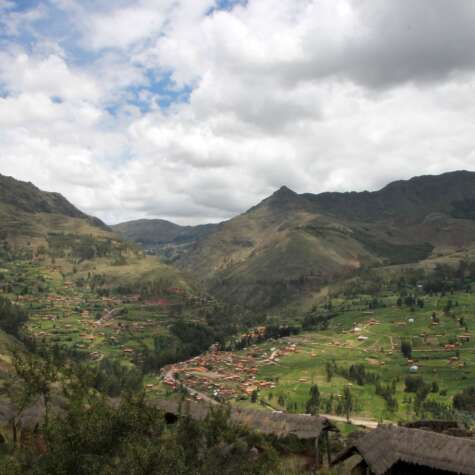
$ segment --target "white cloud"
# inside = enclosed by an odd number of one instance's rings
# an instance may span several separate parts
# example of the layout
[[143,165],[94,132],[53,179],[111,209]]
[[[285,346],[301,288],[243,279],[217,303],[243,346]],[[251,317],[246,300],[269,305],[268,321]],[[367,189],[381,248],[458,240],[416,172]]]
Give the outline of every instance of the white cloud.
[[[41,30],[30,49],[13,36],[0,58],[0,172],[35,181],[37,185],[62,192],[78,206],[109,221],[156,216],[188,223],[222,220],[248,208],[283,184],[301,192],[374,189],[393,179],[473,167],[475,152],[473,138],[475,55],[469,46],[475,39],[475,9],[470,3],[439,0],[412,2],[353,0],[250,0],[229,10],[205,15],[216,2],[209,0],[128,1],[102,2],[55,0],[54,5],[75,24],[67,41]],[[190,87],[189,100],[173,102],[167,110],[159,107],[159,100]],[[36,20],[22,16],[22,27],[35,32]],[[46,2],[39,6],[45,17],[55,19]],[[166,87],[159,84],[165,73],[172,75]],[[16,16],[10,18],[12,33],[15,29]]]
[[10,94],[31,93],[41,93],[67,100],[97,101],[100,97],[101,91],[97,82],[79,71],[72,71],[63,58],[54,54],[43,57],[35,57],[26,53],[0,53],[0,83],[3,83]]
[[109,48],[124,48],[129,46],[140,40],[146,39],[151,35],[160,31],[166,19],[167,11],[173,3],[173,1],[164,1],[160,2],[141,2],[135,5],[117,9],[110,12],[99,13],[87,18],[87,33],[84,40],[96,49]]

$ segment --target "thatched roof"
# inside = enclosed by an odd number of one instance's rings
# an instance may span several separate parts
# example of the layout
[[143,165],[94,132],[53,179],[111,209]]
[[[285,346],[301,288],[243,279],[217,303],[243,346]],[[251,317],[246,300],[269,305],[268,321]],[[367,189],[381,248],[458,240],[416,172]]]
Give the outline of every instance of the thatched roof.
[[473,432],[464,428],[462,425],[454,421],[436,420],[422,420],[408,423],[400,424],[404,427],[411,428],[422,429],[459,437],[473,437]]
[[[325,418],[306,415],[292,414],[237,408],[230,408],[230,419],[235,422],[262,433],[279,437],[283,437],[294,435],[300,439],[309,439],[318,438],[323,430],[333,429],[331,423]],[[188,415],[196,420],[203,420],[212,408],[208,404],[188,401],[181,404],[175,401],[167,400],[158,400],[153,403],[159,408],[165,412],[177,415]]]
[[335,458],[333,464],[339,463],[357,452],[363,457],[373,473],[377,475],[383,475],[394,465],[398,462],[405,462],[460,474],[475,475],[475,439],[450,436],[424,430],[393,426],[381,426],[360,438],[351,446]]

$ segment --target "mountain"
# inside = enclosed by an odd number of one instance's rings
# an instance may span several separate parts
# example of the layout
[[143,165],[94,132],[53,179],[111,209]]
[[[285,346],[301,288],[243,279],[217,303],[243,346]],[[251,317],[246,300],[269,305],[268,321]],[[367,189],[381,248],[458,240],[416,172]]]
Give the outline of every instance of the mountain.
[[28,213],[51,213],[60,214],[75,218],[89,218],[83,213],[70,203],[59,193],[47,192],[41,190],[31,183],[17,180],[11,177],[0,175],[0,202],[5,205],[9,205]]
[[113,235],[111,229],[98,219],[85,214],[78,209],[58,193],[46,192],[41,190],[31,183],[20,181],[10,177],[0,175],[0,239],[21,246],[28,242],[34,246],[44,245],[47,240],[48,234],[52,232],[59,232],[88,234],[105,237]]
[[209,224],[193,226],[181,226],[166,220],[156,219],[141,219],[110,226],[111,228],[125,239],[133,241],[142,245],[146,248],[152,248],[171,243],[190,243],[206,236],[216,229],[217,224]]
[[420,176],[407,181],[397,181],[376,192],[297,194],[285,186],[246,212],[218,226],[203,238],[197,240],[191,252],[178,256],[177,265],[192,272],[203,281],[210,291],[221,298],[262,309],[279,305],[306,292],[318,289],[330,282],[352,275],[357,270],[369,267],[415,263],[437,255],[448,254],[475,244],[475,172],[459,171],[436,176]]
[[[364,268],[416,263],[475,248],[475,172],[459,171],[435,176],[423,176],[404,181],[396,181],[375,192],[299,194],[284,186],[244,213],[223,223],[197,226],[180,226],[165,220],[138,220],[120,224],[109,228],[95,218],[87,216],[58,194],[43,192],[30,183],[23,183],[7,177],[0,177],[0,238],[16,245],[29,243],[33,246],[50,245],[53,253],[64,244],[64,235],[87,236],[113,243],[111,256],[124,253],[119,249],[128,249],[123,239],[135,242],[172,262],[179,271],[168,267],[164,275],[173,274],[173,279],[182,278],[184,270],[220,299],[258,309],[269,309],[317,291],[332,282],[348,277]],[[82,239],[79,247],[88,254],[89,244]],[[120,278],[121,266],[113,267],[116,278]],[[156,259],[156,267],[165,269],[161,259]],[[133,272],[134,278],[142,274]],[[95,245],[94,249],[105,247]]]
[[407,222],[415,222],[423,218],[432,212],[441,212],[456,218],[473,218],[475,215],[472,211],[466,212],[475,202],[475,173],[467,171],[457,171],[435,176],[419,176],[406,181],[398,181],[391,183],[379,191],[358,193],[324,193],[316,195],[308,194],[303,194],[302,197],[312,203],[316,210],[342,218],[375,221],[394,218]]
[[155,257],[144,258],[143,252],[124,240],[109,227],[97,218],[87,215],[78,209],[60,194],[42,191],[33,184],[0,175],[0,259],[33,258],[39,263],[51,263],[69,273],[73,267],[78,277],[90,275],[93,271],[100,272],[106,284],[118,286],[132,286],[139,282],[159,281],[167,282],[170,287],[192,288],[189,277],[184,275],[181,271],[166,265]]

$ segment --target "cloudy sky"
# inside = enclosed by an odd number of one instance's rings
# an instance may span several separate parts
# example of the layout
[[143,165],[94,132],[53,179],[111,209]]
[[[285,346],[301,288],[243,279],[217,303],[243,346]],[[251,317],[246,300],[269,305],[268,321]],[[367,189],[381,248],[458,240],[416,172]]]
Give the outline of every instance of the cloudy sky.
[[475,1],[465,0],[0,0],[0,173],[31,181],[43,189],[60,192],[82,209],[111,223],[139,217],[161,217],[185,224],[222,220],[245,210],[284,184],[299,192],[376,189],[395,179],[459,169],[475,169]]

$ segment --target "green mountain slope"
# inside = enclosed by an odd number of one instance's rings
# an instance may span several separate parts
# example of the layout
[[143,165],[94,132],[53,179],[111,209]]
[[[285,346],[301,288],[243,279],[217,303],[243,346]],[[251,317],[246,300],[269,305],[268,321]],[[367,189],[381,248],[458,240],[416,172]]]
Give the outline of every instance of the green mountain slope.
[[202,278],[211,291],[222,298],[259,308],[271,307],[308,291],[313,290],[364,267],[412,263],[426,259],[432,255],[452,252],[458,249],[472,246],[475,242],[475,223],[471,206],[475,199],[475,173],[462,171],[436,176],[426,176],[393,183],[378,192],[306,194],[299,195],[284,187],[245,213],[222,224],[194,245],[193,251],[182,256],[177,260],[178,265],[191,271]]
[[79,210],[68,201],[61,194],[42,191],[31,183],[23,182],[10,177],[0,175],[0,239],[14,245],[23,246],[28,242],[34,247],[47,244],[48,232],[60,232],[80,234],[88,234],[100,237],[113,237],[111,230],[99,219],[89,216]]
[[193,226],[181,226],[165,220],[157,219],[142,219],[121,223],[110,227],[125,239],[130,241],[134,241],[148,251],[153,251],[172,261],[177,256],[189,251],[195,242],[213,232],[217,228],[218,224],[209,224]]
[[110,228],[97,218],[89,216],[79,210],[61,195],[57,193],[44,192],[31,183],[24,182],[0,175],[0,258],[13,259],[19,257],[33,258],[39,262],[52,263],[67,272],[75,271],[79,276],[83,273],[100,272],[106,280],[117,285],[131,285],[139,281],[152,281],[160,279],[169,282],[169,286],[189,287],[189,277],[184,277],[182,272],[168,266],[155,257],[146,257],[134,246],[126,242]]

